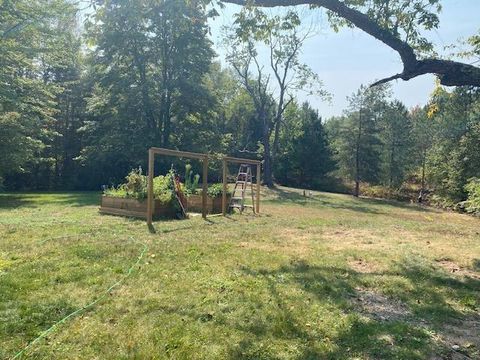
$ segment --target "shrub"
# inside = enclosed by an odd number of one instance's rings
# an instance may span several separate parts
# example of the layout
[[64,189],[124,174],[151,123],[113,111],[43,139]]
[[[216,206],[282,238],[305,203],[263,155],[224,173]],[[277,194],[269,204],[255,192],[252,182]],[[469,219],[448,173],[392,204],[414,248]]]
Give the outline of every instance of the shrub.
[[465,187],[466,193],[467,191],[468,196],[467,200],[464,202],[465,206],[465,211],[476,215],[480,215],[480,178],[470,178]]
[[429,201],[430,205],[440,208],[444,209],[455,210],[459,210],[458,206],[456,206],[455,202],[450,199],[441,196],[437,194],[433,194],[433,195],[429,197]]
[[370,185],[366,183],[362,183],[360,187],[360,194],[367,197],[389,199],[401,201],[407,201],[415,199],[417,192],[411,189],[406,187],[396,188],[390,188],[385,186],[379,185]]

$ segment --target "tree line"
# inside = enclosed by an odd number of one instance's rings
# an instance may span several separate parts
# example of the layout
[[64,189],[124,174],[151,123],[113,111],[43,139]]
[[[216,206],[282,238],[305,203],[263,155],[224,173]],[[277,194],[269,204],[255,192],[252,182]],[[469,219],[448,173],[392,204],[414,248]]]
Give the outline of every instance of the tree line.
[[[81,24],[79,5],[66,0],[31,2],[24,0],[4,0],[0,5],[0,176],[3,188],[10,190],[99,189],[101,185],[118,184],[132,168],[146,167],[146,149],[155,146],[210,153],[214,159],[226,155],[255,158],[263,161],[264,182],[331,191],[350,191],[359,196],[365,184],[395,191],[410,186],[433,191],[445,201],[458,202],[466,199],[468,184],[479,175],[480,95],[475,87],[460,87],[450,90],[438,86],[426,107],[411,109],[391,97],[388,84],[359,88],[349,99],[349,106],[342,116],[325,119],[308,103],[297,100],[300,91],[322,98],[329,97],[319,78],[300,58],[301,48],[309,33],[302,26],[302,18],[293,9],[273,16],[257,8],[245,7],[236,15],[232,26],[225,30],[226,66],[219,65],[209,33],[208,19],[217,15],[208,2],[180,0],[95,1],[95,8]],[[211,174],[219,177],[220,161],[213,161]],[[479,56],[478,44],[472,36],[473,53]],[[163,161],[158,167],[166,172],[171,162]],[[267,61],[258,54],[268,52]]]

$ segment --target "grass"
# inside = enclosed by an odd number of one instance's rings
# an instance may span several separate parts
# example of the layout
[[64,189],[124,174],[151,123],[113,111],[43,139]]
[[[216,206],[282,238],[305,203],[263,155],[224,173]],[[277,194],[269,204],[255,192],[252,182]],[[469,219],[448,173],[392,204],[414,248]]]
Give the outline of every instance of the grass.
[[160,221],[155,223],[156,233],[149,233],[144,221],[98,215],[99,193],[0,194],[0,358],[10,359],[46,329],[67,315],[99,297],[109,286],[121,279],[136,260],[145,244],[149,249],[131,276],[95,306],[61,324],[49,335],[29,348],[24,357],[75,359],[145,359],[418,359],[480,357],[480,219],[392,202],[321,193],[307,199],[294,189],[280,188],[274,191],[265,190],[261,216],[210,217],[206,223],[199,216],[183,221]]

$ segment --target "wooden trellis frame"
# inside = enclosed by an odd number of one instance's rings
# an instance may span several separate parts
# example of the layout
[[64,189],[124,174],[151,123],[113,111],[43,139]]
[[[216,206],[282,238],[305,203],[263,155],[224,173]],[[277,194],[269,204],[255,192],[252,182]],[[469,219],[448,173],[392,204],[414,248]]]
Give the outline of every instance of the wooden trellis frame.
[[228,183],[227,182],[227,167],[228,163],[249,164],[256,166],[256,210],[257,215],[260,211],[260,191],[261,185],[260,181],[261,171],[261,161],[257,160],[245,159],[241,158],[229,157],[223,157],[223,182],[222,205],[222,213],[224,217],[227,212],[227,198],[226,196]]
[[201,160],[203,165],[202,184],[202,217],[205,219],[207,215],[207,208],[206,210],[207,201],[208,181],[207,183],[208,169],[208,154],[188,152],[153,147],[148,150],[148,183],[147,190],[148,194],[147,201],[147,223],[150,227],[152,223],[154,205],[153,190],[154,166],[155,155],[173,156],[181,158],[187,158]]

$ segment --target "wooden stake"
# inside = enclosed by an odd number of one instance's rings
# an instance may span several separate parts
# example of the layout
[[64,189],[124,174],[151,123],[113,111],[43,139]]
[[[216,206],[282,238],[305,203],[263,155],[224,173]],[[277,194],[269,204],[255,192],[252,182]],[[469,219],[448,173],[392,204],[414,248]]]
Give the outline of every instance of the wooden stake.
[[256,213],[259,214],[260,212],[260,193],[261,185],[260,181],[261,173],[261,167],[259,163],[256,166],[257,170],[256,179]]
[[208,184],[207,180],[208,172],[208,156],[203,157],[203,172],[202,193],[202,216],[205,220],[207,216],[207,200]]
[[153,211],[154,206],[153,191],[154,164],[154,152],[150,149],[148,152],[148,175],[147,194],[148,192],[147,201],[147,223],[150,227],[152,225]]
[[227,188],[227,163],[226,159],[223,159],[223,182],[222,201],[222,212],[223,216],[226,216],[227,211],[226,206],[227,206],[226,202]]

